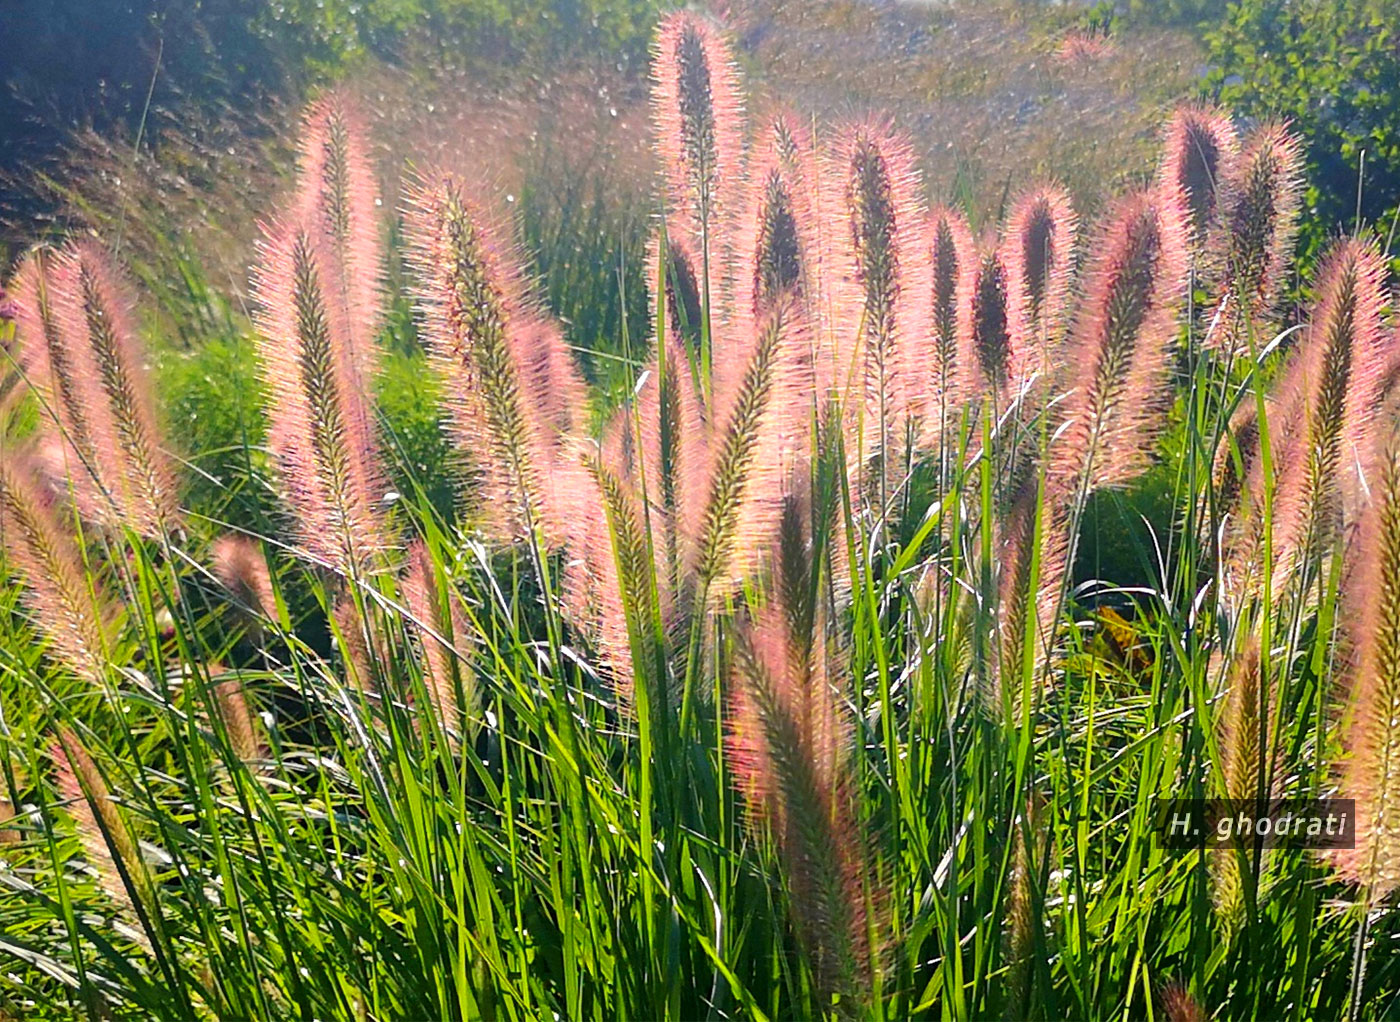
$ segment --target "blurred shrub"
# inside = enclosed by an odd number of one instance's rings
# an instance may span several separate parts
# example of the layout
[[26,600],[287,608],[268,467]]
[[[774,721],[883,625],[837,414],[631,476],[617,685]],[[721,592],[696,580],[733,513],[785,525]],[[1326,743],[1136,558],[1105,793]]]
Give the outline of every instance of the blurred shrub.
[[1288,116],[1307,141],[1307,186],[1300,254],[1305,263],[1314,262],[1329,235],[1353,228],[1364,151],[1365,173],[1360,202],[1361,220],[1377,225],[1384,238],[1400,212],[1400,22],[1394,0],[1242,0],[1231,4],[1224,20],[1205,34],[1214,66],[1209,82],[1222,101],[1247,117]]

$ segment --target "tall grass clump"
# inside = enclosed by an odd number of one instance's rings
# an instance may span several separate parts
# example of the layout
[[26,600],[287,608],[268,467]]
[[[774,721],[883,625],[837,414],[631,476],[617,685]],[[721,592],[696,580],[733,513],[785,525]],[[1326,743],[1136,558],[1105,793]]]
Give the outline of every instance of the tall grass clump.
[[[1298,203],[1297,139],[1274,123],[1244,133],[1209,108],[1174,113],[1154,177],[1085,220],[1055,179],[1010,184],[1004,220],[929,202],[909,137],[879,117],[825,125],[773,104],[753,121],[722,25],[683,11],[657,29],[651,98],[659,172],[646,263],[616,276],[647,281],[645,336],[619,321],[624,394],[591,393],[568,324],[550,318],[504,208],[477,168],[413,166],[398,206],[381,198],[368,122],[347,90],[313,101],[301,125],[296,174],[270,206],[250,267],[261,417],[210,474],[164,420],[145,362],[163,343],[105,248],[91,238],[33,249],[7,281],[4,322],[14,322],[0,459],[0,923],[0,1013],[10,1017],[390,1019],[1387,1018],[1400,978],[1395,946],[1400,480],[1394,436],[1397,338],[1381,244],[1365,233],[1337,240],[1296,312],[1278,309]],[[1356,847],[1169,849],[1158,810],[1177,796],[1253,802],[1334,795],[1355,802]],[[375,394],[406,379],[434,397],[442,465],[417,460]],[[1138,508],[1146,492],[1166,505],[1129,538],[1107,534],[1102,508]],[[386,371],[385,335],[415,350],[412,373]],[[1136,564],[1099,559],[1112,542],[1135,548]]]

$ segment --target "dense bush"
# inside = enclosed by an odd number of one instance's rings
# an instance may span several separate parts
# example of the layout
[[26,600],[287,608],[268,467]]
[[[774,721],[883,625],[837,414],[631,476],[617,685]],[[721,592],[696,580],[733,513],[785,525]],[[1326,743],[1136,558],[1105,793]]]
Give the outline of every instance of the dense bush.
[[1308,175],[1302,245],[1305,262],[1315,261],[1331,235],[1352,230],[1357,215],[1387,237],[1400,211],[1400,23],[1395,4],[1386,0],[1240,0],[1231,4],[1222,21],[1205,27],[1214,69],[1209,84],[1223,102],[1246,117],[1287,116],[1306,142]]

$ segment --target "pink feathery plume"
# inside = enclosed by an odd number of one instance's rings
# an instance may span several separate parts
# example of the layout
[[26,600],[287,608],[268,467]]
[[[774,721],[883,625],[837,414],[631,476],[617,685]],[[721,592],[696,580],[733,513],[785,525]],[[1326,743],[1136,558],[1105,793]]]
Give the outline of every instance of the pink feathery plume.
[[258,622],[277,620],[278,613],[272,579],[267,562],[258,544],[247,536],[228,534],[216,540],[211,549],[211,567],[216,578]]
[[1062,337],[1067,312],[1078,220],[1068,193],[1060,185],[1041,185],[1026,192],[1012,207],[1006,226],[1001,256],[1007,272],[1007,315],[1011,352],[1010,378],[1013,386],[1018,386],[1035,374],[1046,380],[1056,368],[1057,350]]
[[784,499],[776,540],[769,538],[769,601],[738,631],[732,675],[728,741],[736,786],[747,806],[749,822],[759,834],[771,836],[780,859],[799,938],[818,989],[826,1000],[840,996],[842,1013],[855,1014],[858,1001],[868,993],[880,963],[880,950],[870,944],[872,910],[879,912],[873,865],[855,808],[855,781],[850,762],[851,726],[840,697],[849,683],[838,652],[832,647],[814,580],[823,559],[813,548],[805,503],[796,493]]
[[1018,495],[1004,521],[999,524],[997,562],[1000,567],[998,613],[998,661],[987,701],[992,711],[1006,714],[1011,721],[1020,721],[1024,671],[1029,660],[1033,677],[1039,682],[1055,651],[1057,616],[1070,566],[1073,493],[1047,483],[1043,500],[1038,500],[1038,487],[1029,485]]
[[49,639],[52,655],[82,679],[98,680],[104,673],[112,638],[114,610],[98,584],[87,571],[71,532],[61,525],[49,497],[34,481],[37,474],[31,465],[9,456],[0,459],[0,534],[8,562],[24,578],[23,600],[35,616],[38,629]]
[[264,737],[249,702],[246,685],[238,670],[227,671],[218,663],[207,666],[213,697],[213,709],[223,723],[232,751],[245,766],[255,767],[257,761],[267,759],[268,751]]
[[142,919],[153,920],[158,915],[157,894],[136,839],[120,811],[101,772],[75,733],[65,727],[59,730],[50,755],[55,765],[55,788],[73,820],[84,854],[103,891],[137,929],[137,942],[149,953],[152,947],[149,930]]
[[[1394,337],[1381,318],[1387,301],[1385,261],[1373,240],[1345,239],[1332,248],[1320,271],[1317,298],[1307,330],[1269,406],[1276,488],[1272,504],[1272,559],[1275,584],[1280,587],[1310,551],[1334,535],[1345,507],[1359,505],[1364,487],[1360,470],[1376,440],[1375,430],[1395,349]],[[1266,484],[1262,464],[1257,464],[1249,481],[1251,507],[1263,508]],[[1256,522],[1251,548],[1255,559],[1262,557],[1262,523]]]
[[374,371],[376,337],[383,318],[383,245],[381,240],[378,190],[368,150],[367,132],[356,104],[340,90],[330,91],[309,106],[302,123],[298,181],[295,199],[296,217],[323,240],[333,266],[333,280],[327,280],[335,300],[342,303],[347,339],[359,370],[367,379]]
[[908,139],[879,124],[863,122],[840,131],[828,156],[832,177],[842,181],[842,213],[847,229],[838,233],[832,266],[837,366],[852,369],[847,387],[848,405],[862,405],[863,430],[858,442],[849,449],[881,464],[882,489],[886,492],[903,454],[901,444],[916,387],[909,384],[927,378],[928,265],[923,247],[925,226],[919,178]]
[[758,328],[758,336],[743,376],[717,417],[700,476],[706,496],[698,518],[687,515],[682,521],[686,573],[703,593],[715,582],[727,583],[747,576],[772,531],[788,473],[808,455],[811,443],[813,372],[809,323],[797,302],[789,297],[772,308]]
[[[825,370],[825,361],[817,350],[819,339],[813,327],[819,314],[819,298],[813,291],[816,242],[805,163],[810,162],[792,126],[781,119],[769,126],[767,148],[758,152],[746,201],[735,232],[738,261],[736,310],[723,358],[716,361],[713,372],[715,422],[728,421],[767,319],[782,305],[792,337],[785,345],[788,364],[802,375],[783,380],[781,398],[794,404],[784,411],[789,421],[783,433],[799,428],[796,419],[810,419],[815,409],[818,366]],[[806,357],[797,347],[806,343]]]
[[18,278],[21,361],[44,406],[45,432],[61,441],[61,456],[74,498],[85,516],[103,524],[128,528],[154,539],[177,522],[179,514],[174,475],[161,445],[142,349],[133,320],[131,297],[103,249],[93,241],[71,244],[53,256],[37,250],[27,258]]
[[711,426],[706,420],[691,365],[679,342],[671,336],[653,354],[631,402],[617,410],[604,435],[599,464],[623,487],[632,506],[628,513],[656,537],[657,578],[663,616],[670,613],[673,596],[680,592],[682,565],[693,562],[695,542],[709,494],[706,474],[710,459]]
[[1219,221],[1225,190],[1235,177],[1235,165],[1239,155],[1239,139],[1229,115],[1216,107],[1188,104],[1178,108],[1167,124],[1158,175],[1161,184],[1178,189],[1185,198],[1189,211],[1192,250],[1200,254]]
[[372,416],[341,306],[333,298],[335,261],[313,227],[291,220],[266,226],[254,279],[261,368],[269,393],[269,441],[279,468],[304,554],[345,574],[364,572],[389,544],[378,506],[384,492]]
[[42,406],[42,417],[56,428],[43,430],[72,446],[76,456],[75,474],[84,482],[88,471],[95,471],[96,461],[88,412],[79,395],[75,359],[83,353],[72,351],[70,344],[60,331],[55,302],[53,269],[58,253],[43,247],[36,247],[25,254],[12,281],[18,362],[27,381],[36,391]]
[[658,148],[664,171],[667,191],[668,233],[682,235],[702,257],[714,258],[724,247],[717,243],[726,218],[732,215],[743,159],[743,108],[736,69],[720,29],[696,12],[680,11],[665,17],[659,25],[653,53],[652,102]]
[[563,573],[562,600],[570,620],[586,634],[598,654],[601,673],[610,680],[622,706],[630,706],[634,687],[633,631],[643,634],[648,627],[648,611],[653,605],[653,582],[666,611],[669,588],[667,572],[657,562],[659,553],[648,544],[645,523],[637,493],[607,462],[607,456],[579,445],[578,462],[582,469],[572,489],[579,513],[569,539]]
[[996,395],[998,407],[1004,407],[1009,377],[1012,370],[1012,355],[1008,316],[1008,273],[1001,253],[995,245],[986,244],[973,264],[970,285],[970,329],[966,332],[970,346],[965,356],[969,365],[976,365],[977,392]]
[[1067,347],[1067,375],[1076,385],[1062,404],[1063,424],[1047,463],[1050,485],[1072,493],[1121,484],[1142,471],[1164,422],[1164,404],[1169,395],[1170,353],[1178,332],[1178,314],[1187,281],[1188,261],[1185,224],[1179,194],[1158,187],[1118,201],[1099,230],[1086,273],[1086,290]]
[[1161,989],[1160,998],[1163,1012],[1167,1022],[1207,1022],[1208,1015],[1198,1000],[1192,996],[1187,988],[1179,983],[1172,983]]
[[1340,768],[1339,796],[1355,800],[1355,847],[1331,851],[1332,865],[1344,878],[1367,888],[1372,902],[1378,902],[1400,885],[1400,756],[1400,591],[1400,447],[1391,431],[1378,450],[1371,474],[1371,500],[1349,553],[1350,566],[1345,588],[1343,621],[1351,657],[1346,671],[1348,703],[1342,726],[1347,755]]
[[401,585],[410,626],[420,647],[424,682],[433,712],[442,728],[452,735],[460,729],[462,704],[458,697],[459,688],[470,699],[473,678],[463,664],[459,650],[465,648],[469,635],[459,596],[447,579],[439,579],[439,573],[424,543],[418,539],[408,549],[406,566]]
[[1218,506],[1228,512],[1249,514],[1248,508],[1236,508],[1242,498],[1248,500],[1245,484],[1254,471],[1260,451],[1258,404],[1253,400],[1246,400],[1240,405],[1223,432],[1213,466],[1212,481]]
[[[1220,706],[1218,745],[1220,750],[1219,777],[1222,793],[1226,798],[1242,803],[1252,803],[1261,797],[1269,798],[1277,795],[1277,770],[1280,764],[1271,760],[1268,716],[1261,716],[1261,703],[1267,712],[1274,694],[1268,660],[1262,656],[1258,638],[1249,635],[1235,655],[1227,676],[1228,687]],[[1260,790],[1261,776],[1266,786]]]
[[530,302],[516,258],[460,180],[447,173],[428,176],[414,189],[406,222],[421,286],[419,298],[428,345],[447,383],[450,428],[459,449],[471,459],[489,526],[504,535],[520,539],[538,528],[551,546],[563,541],[571,523],[559,512],[569,501],[554,485],[562,473],[561,449],[587,407],[586,391],[557,324],[547,318]]
[[929,297],[927,370],[918,381],[910,381],[913,400],[928,435],[935,436],[945,430],[960,415],[962,407],[975,385],[975,376],[968,373],[965,353],[971,349],[970,337],[963,337],[964,327],[971,323],[972,289],[976,264],[976,246],[964,215],[948,207],[934,206],[927,219],[924,245],[927,252],[930,280]]
[[750,349],[760,321],[775,303],[791,295],[811,314],[815,314],[819,297],[813,291],[817,243],[811,205],[814,169],[811,159],[790,119],[780,115],[770,123],[753,158],[746,191],[733,235],[737,264],[733,343],[725,347],[737,355],[746,343]]
[[1287,271],[1298,224],[1302,186],[1302,149],[1300,140],[1283,124],[1266,124],[1251,134],[1228,179],[1216,260],[1224,275],[1223,289],[1206,344],[1226,352],[1242,348],[1251,333],[1259,338],[1259,347],[1267,338],[1261,336],[1275,307]]
[[[704,313],[700,276],[701,263],[692,245],[681,235],[671,235],[666,238],[666,256],[664,264],[659,253],[660,244],[656,238],[649,242],[647,266],[657,268],[664,275],[665,305],[667,313],[666,331],[669,339],[675,339],[687,360],[698,358],[701,347],[702,322]],[[657,294],[650,293],[650,322],[655,325],[658,307]]]

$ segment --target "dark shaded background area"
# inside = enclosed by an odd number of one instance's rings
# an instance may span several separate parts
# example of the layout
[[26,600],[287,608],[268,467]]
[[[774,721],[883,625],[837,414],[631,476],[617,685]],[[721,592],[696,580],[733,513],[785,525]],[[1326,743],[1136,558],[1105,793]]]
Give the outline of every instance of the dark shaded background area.
[[3,0],[0,4],[0,246],[16,244],[35,235],[35,220],[52,208],[51,189],[36,187],[36,178],[60,172],[65,141],[76,131],[88,129],[129,142],[142,130],[151,138],[166,128],[217,122],[225,127],[240,122],[256,133],[258,113],[273,96],[294,105],[308,84],[350,73],[365,62],[427,52],[451,64],[481,57],[503,67],[525,59],[542,62],[585,52],[603,54],[632,72],[644,67],[647,40],[660,5],[656,0]]
[[236,109],[286,85],[289,44],[257,26],[262,0],[192,0],[186,3],[155,0],[6,0],[0,7],[0,84],[5,92],[0,113],[0,208],[6,221],[22,219],[38,201],[30,184],[34,174],[55,172],[67,134],[81,128],[126,134],[138,131],[149,92],[151,118],[172,119],[183,102]]

